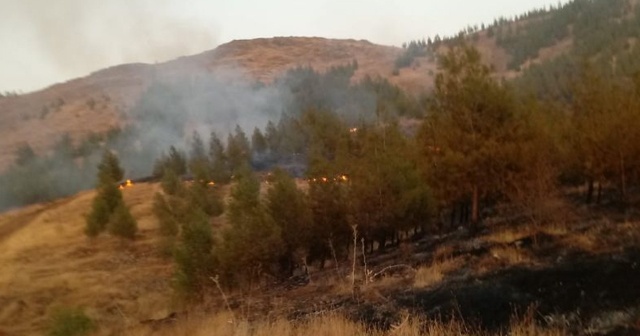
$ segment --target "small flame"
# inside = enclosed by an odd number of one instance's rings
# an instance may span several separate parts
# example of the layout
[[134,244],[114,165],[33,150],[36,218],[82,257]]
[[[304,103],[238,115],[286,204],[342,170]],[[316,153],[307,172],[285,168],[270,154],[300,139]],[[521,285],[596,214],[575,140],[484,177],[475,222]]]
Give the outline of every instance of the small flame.
[[348,179],[346,175],[342,175],[341,178],[342,181],[347,181]]
[[133,184],[131,180],[127,179],[126,182],[125,186],[128,187],[134,186],[133,185]]
[[358,128],[352,128],[348,131],[350,131],[350,133],[356,133],[358,130]]
[[209,186],[215,186],[215,182],[211,181],[206,184]]

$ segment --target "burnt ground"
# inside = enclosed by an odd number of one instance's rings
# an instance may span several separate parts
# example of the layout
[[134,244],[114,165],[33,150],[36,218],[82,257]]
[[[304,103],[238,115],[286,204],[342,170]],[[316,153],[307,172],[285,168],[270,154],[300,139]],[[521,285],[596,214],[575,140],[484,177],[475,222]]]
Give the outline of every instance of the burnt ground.
[[[575,335],[640,335],[640,219],[613,219],[605,213],[594,214],[589,210],[589,216],[581,216],[561,230],[547,230],[542,227],[522,228],[522,233],[509,238],[491,239],[490,234],[513,227],[508,223],[487,228],[476,237],[462,229],[446,235],[429,235],[411,240],[409,252],[400,245],[368,256],[368,267],[375,273],[392,265],[407,265],[414,273],[402,273],[378,278],[373,283],[359,284],[357,292],[352,292],[350,279],[336,280],[336,268],[330,265],[324,270],[314,270],[309,279],[297,279],[267,285],[250,294],[231,295],[230,302],[233,309],[249,319],[275,318],[285,316],[293,320],[302,320],[329,313],[337,313],[379,329],[388,329],[408,315],[430,320],[443,320],[454,319],[491,334],[506,330],[512,320],[532,309],[539,324],[543,326],[560,327]],[[454,269],[446,271],[442,279],[426,287],[415,286],[415,270],[436,264],[441,259],[461,261]],[[502,251],[525,256],[522,261],[513,262],[496,252]],[[339,269],[343,275],[352,273],[350,263],[346,261]],[[214,304],[213,310],[225,309],[220,305]]]
[[[491,333],[506,329],[516,313],[522,317],[530,307],[536,311],[535,317],[541,325],[565,328],[570,334],[609,335],[640,335],[640,245],[628,236],[637,236],[639,223],[617,228],[618,224],[607,221],[593,221],[576,227],[565,235],[555,236],[539,232],[508,243],[491,243],[478,239],[472,239],[463,231],[444,237],[434,237],[416,242],[418,250],[413,253],[411,265],[417,266],[434,256],[436,247],[449,245],[454,247],[450,257],[463,258],[466,262],[463,266],[448,274],[440,284],[425,288],[417,288],[411,285],[411,279],[400,279],[390,285],[375,287],[374,294],[364,293],[354,297],[348,294],[333,296],[325,294],[329,289],[318,289],[313,295],[317,299],[301,300],[288,316],[295,319],[330,311],[342,312],[354,320],[363,321],[373,327],[387,329],[400,320],[404,314],[439,320],[456,319]],[[495,269],[480,275],[473,272],[473,265],[488,259],[495,259],[492,250],[495,246],[512,248],[525,252],[534,258],[535,262],[512,265],[497,264]],[[573,235],[593,236],[606,245],[619,244],[602,250],[590,251],[567,245],[566,238]],[[372,258],[378,269],[398,261],[398,253],[389,252]]]
[[420,291],[412,290],[390,293],[399,308],[409,308],[412,312],[432,318],[457,317],[472,324],[479,325],[490,330],[496,330],[508,324],[514,311],[524,312],[529,306],[535,306],[542,323],[561,324],[577,333],[596,327],[591,325],[604,318],[603,313],[610,312],[628,312],[630,321],[638,316],[637,310],[640,306],[640,250],[636,249],[613,255],[571,257],[553,266],[539,269],[519,267],[504,270],[482,277],[449,282],[436,288]]

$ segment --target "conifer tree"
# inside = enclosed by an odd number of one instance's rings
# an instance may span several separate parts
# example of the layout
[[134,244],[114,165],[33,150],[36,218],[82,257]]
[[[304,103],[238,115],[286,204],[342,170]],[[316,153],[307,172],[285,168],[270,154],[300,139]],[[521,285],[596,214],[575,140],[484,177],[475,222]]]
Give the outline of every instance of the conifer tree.
[[261,204],[259,199],[260,187],[258,179],[245,167],[238,176],[238,181],[232,190],[228,206],[228,219],[231,226],[223,232],[222,246],[219,251],[220,262],[227,281],[246,282],[257,280],[263,274],[274,274],[274,266],[283,254],[283,247],[280,228],[269,214],[265,206]]
[[267,142],[265,137],[262,133],[259,128],[255,127],[252,136],[251,146],[252,144],[252,151],[258,154],[264,154],[266,151],[268,147]]
[[216,266],[216,260],[213,253],[214,242],[210,224],[207,215],[203,212],[196,208],[192,208],[192,211],[186,214],[182,229],[181,241],[175,251],[174,258],[177,268],[175,276],[176,287],[185,297],[197,300],[202,298],[207,288],[211,287],[211,282],[210,277],[214,275],[214,271]]
[[452,50],[440,60],[441,72],[437,75],[432,110],[427,121],[423,125],[421,130],[422,148],[424,156],[429,163],[428,167],[431,184],[437,189],[439,198],[450,203],[466,199],[471,200],[471,223],[473,229],[479,221],[480,200],[490,195],[500,192],[501,183],[515,157],[509,150],[502,144],[514,144],[520,141],[517,124],[515,123],[513,98],[509,91],[492,79],[489,68],[481,62],[480,53],[474,48],[464,45]]
[[112,235],[124,238],[130,239],[134,239],[137,231],[137,223],[135,219],[131,214],[128,208],[122,201],[114,210],[109,218],[108,229]]
[[299,251],[306,253],[308,249],[309,240],[312,238],[310,234],[311,228],[311,213],[308,204],[307,195],[297,187],[295,180],[284,171],[280,169],[276,169],[273,173],[273,180],[270,189],[267,191],[266,202],[267,211],[281,231],[282,240],[284,245],[283,254],[280,264],[281,268],[285,275],[290,276],[295,262],[294,255]]
[[209,158],[211,166],[210,171],[211,177],[214,182],[218,184],[224,184],[229,182],[231,176],[228,158],[225,152],[225,148],[222,142],[215,132],[212,132],[210,136],[209,145]]
[[118,158],[111,151],[106,150],[98,167],[98,178],[97,193],[93,202],[91,211],[86,218],[86,227],[85,232],[89,237],[94,237],[107,228],[112,234],[126,238],[133,239],[137,230],[137,225],[135,220],[130,213],[124,202],[122,194],[117,185],[117,181],[121,180],[124,175],[124,171],[120,166]]
[[198,132],[194,132],[192,138],[191,149],[189,155],[189,168],[194,177],[196,176],[208,182],[210,173],[209,169],[210,165],[209,160],[207,153],[205,149],[204,143]]

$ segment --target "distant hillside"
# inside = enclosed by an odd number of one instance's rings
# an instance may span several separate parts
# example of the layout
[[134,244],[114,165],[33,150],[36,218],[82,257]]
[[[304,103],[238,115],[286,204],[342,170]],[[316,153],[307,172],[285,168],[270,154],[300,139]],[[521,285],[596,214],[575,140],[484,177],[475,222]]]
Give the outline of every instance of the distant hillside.
[[[87,137],[91,132],[103,133],[127,121],[127,114],[150,84],[157,81],[168,81],[215,71],[219,72],[232,71],[236,74],[243,74],[246,81],[260,81],[268,83],[287,69],[297,66],[310,66],[319,70],[356,61],[360,64],[354,78],[361,78],[366,75],[387,77],[391,74],[395,57],[401,52],[400,48],[381,46],[364,41],[346,40],[331,40],[320,38],[295,38],[294,37],[235,41],[198,55],[181,58],[161,64],[128,64],[97,71],[88,76],[52,86],[43,90],[14,97],[0,97],[0,171],[5,169],[13,161],[15,152],[20,144],[29,143],[38,154],[45,153],[57,139],[67,132],[75,142]],[[415,83],[413,78],[405,81],[407,86],[425,87],[429,82]],[[399,78],[397,83],[404,84]]]
[[[161,64],[126,64],[98,71],[85,77],[54,85],[43,90],[14,97],[0,97],[0,171],[5,170],[15,159],[15,154],[20,145],[27,143],[39,154],[46,153],[66,133],[76,144],[95,134],[103,134],[130,121],[129,113],[152,83],[181,81],[213,72],[227,74],[228,80],[269,83],[289,69],[298,66],[308,66],[320,71],[357,61],[358,66],[351,80],[356,82],[367,76],[380,76],[402,89],[415,94],[427,91],[432,87],[437,69],[437,55],[446,51],[448,46],[463,39],[478,48],[500,77],[515,80],[515,84],[525,92],[534,92],[540,96],[554,99],[567,98],[567,88],[585,60],[592,61],[602,67],[608,66],[612,74],[632,74],[640,68],[640,55],[636,44],[640,36],[640,17],[636,0],[577,0],[558,8],[531,11],[514,18],[498,18],[490,25],[465,28],[458,36],[431,39],[418,49],[382,46],[361,40],[339,40],[319,38],[289,37],[234,41],[197,55],[184,57]],[[403,57],[401,67],[397,61]]]

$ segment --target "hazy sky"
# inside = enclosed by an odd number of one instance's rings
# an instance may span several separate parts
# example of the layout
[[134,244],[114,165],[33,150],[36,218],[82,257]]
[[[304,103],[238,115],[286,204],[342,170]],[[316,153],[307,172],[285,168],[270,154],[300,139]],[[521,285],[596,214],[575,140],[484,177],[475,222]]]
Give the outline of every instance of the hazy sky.
[[437,35],[452,35],[469,24],[489,23],[497,16],[510,16],[559,2],[546,0],[410,0],[402,1],[380,0],[264,0],[68,0],[0,0],[0,91],[13,90],[30,91],[80,76],[105,67],[130,62],[160,62],[184,55],[199,53],[235,39],[281,36],[319,36],[323,37],[365,39],[375,43],[400,46],[403,41]]

